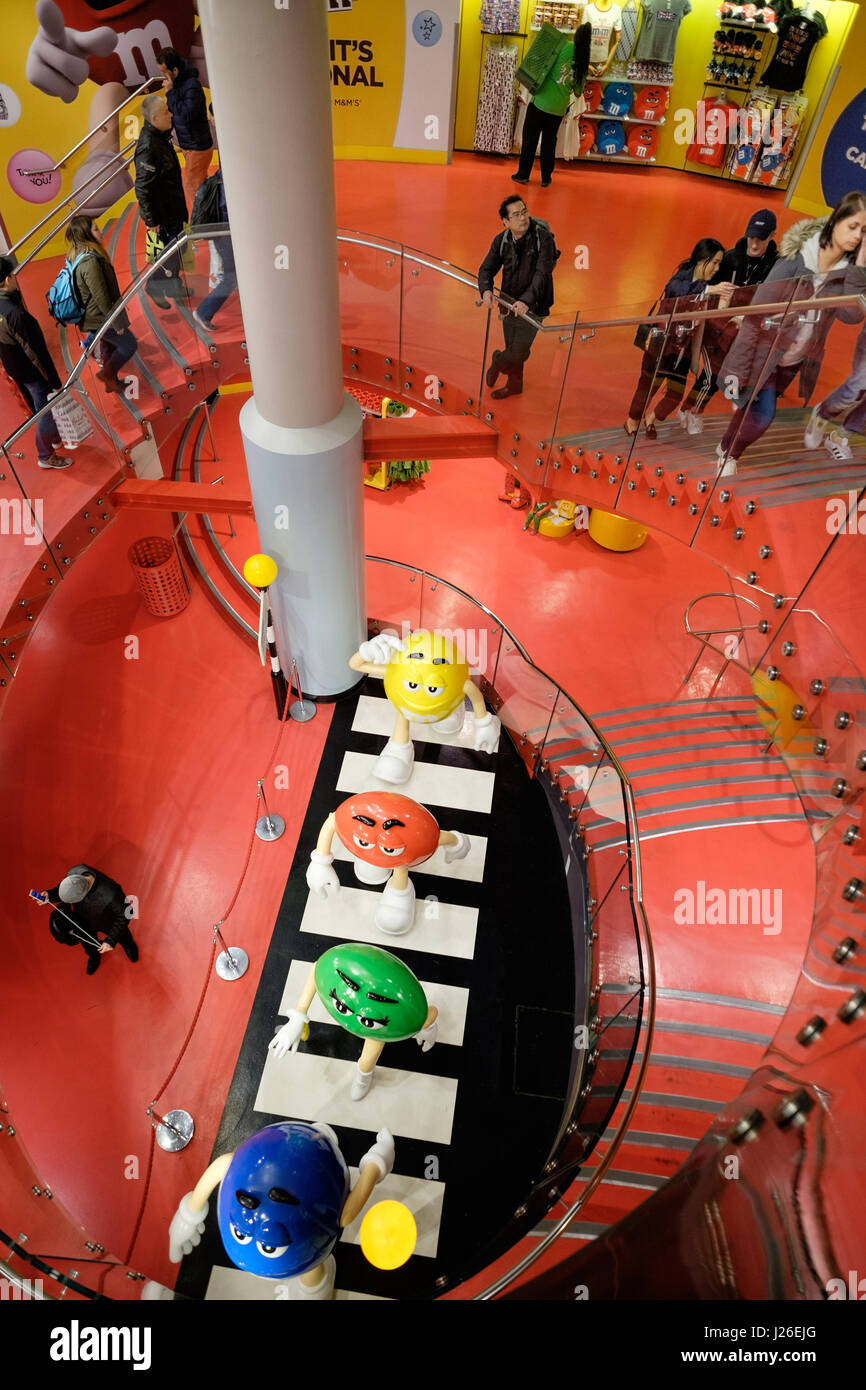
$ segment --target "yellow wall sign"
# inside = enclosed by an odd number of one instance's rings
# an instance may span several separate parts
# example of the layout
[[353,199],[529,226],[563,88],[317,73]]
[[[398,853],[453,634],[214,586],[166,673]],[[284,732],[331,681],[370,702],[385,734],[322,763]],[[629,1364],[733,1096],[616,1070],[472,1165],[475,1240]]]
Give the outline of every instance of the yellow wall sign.
[[459,0],[438,0],[434,8],[421,6],[414,0],[352,0],[350,7],[329,7],[330,75],[335,156],[339,157],[400,160],[447,163],[450,151],[456,29],[460,7]]

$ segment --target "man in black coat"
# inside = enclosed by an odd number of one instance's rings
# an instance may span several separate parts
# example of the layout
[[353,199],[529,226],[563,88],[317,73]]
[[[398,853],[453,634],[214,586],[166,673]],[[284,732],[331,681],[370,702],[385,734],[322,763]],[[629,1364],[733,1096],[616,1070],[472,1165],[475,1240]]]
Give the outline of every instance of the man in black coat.
[[[63,904],[51,914],[49,929],[56,940],[67,945],[81,944],[88,957],[86,974],[91,975],[98,969],[102,955],[111,951],[119,944],[133,963],[139,959],[138,948],[132,937],[127,918],[127,899],[120,885],[101,872],[85,864],[79,864],[70,869],[59,885],[41,894],[40,899],[43,903]],[[98,937],[101,932],[105,939],[100,945]]]
[[[0,256],[0,363],[24,396],[33,414],[47,405],[49,393],[60,389],[61,382],[37,320],[25,309],[11,258]],[[35,429],[38,465],[42,468],[61,469],[71,466],[73,460],[55,452],[62,443],[51,411],[40,417]]]
[[[135,190],[141,216],[146,227],[157,230],[158,239],[165,247],[181,233],[188,218],[179,160],[171,139],[172,115],[162,96],[157,93],[144,98],[142,105],[143,124],[134,155],[136,175]],[[180,277],[180,254],[168,259],[160,277],[152,276],[148,284],[148,292],[160,308],[167,308],[166,294],[177,297],[183,292]]]
[[157,64],[162,72],[167,104],[172,116],[174,136],[184,156],[182,176],[186,203],[192,208],[196,192],[207,176],[213,153],[213,146],[204,90],[198,78],[198,69],[185,62],[173,48],[166,48],[157,53]]
[[500,205],[499,214],[505,230],[495,237],[479,271],[478,286],[484,304],[490,307],[494,304],[493,278],[502,269],[501,293],[513,300],[509,306],[499,304],[506,350],[493,352],[486,376],[487,387],[494,387],[499,376],[506,375],[506,386],[491,391],[491,396],[497,399],[521,393],[523,388],[523,369],[538,329],[536,325],[527,322],[525,316],[530,313],[537,319],[545,318],[553,304],[553,272],[558,255],[553,235],[544,222],[531,218],[522,197],[513,194]]
[[778,246],[771,236],[777,226],[777,219],[772,210],[762,209],[753,214],[749,220],[744,237],[740,239],[732,249],[726,251],[719,270],[711,283],[716,284],[728,282],[740,287],[757,285],[765,280],[778,257]]

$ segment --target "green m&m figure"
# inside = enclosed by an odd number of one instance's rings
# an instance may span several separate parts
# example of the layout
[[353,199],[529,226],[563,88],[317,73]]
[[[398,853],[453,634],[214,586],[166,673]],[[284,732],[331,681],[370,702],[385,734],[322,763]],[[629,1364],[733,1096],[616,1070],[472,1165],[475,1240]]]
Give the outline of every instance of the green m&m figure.
[[278,1031],[268,1046],[280,1059],[309,1036],[308,1011],[316,994],[332,1019],[364,1042],[351,1092],[352,1099],[361,1100],[370,1089],[373,1072],[385,1043],[414,1037],[425,1052],[433,1048],[437,1034],[437,1008],[429,1006],[422,986],[411,970],[395,955],[376,946],[358,943],[346,943],[328,949],[311,968],[297,1008],[289,1011],[288,1021]]

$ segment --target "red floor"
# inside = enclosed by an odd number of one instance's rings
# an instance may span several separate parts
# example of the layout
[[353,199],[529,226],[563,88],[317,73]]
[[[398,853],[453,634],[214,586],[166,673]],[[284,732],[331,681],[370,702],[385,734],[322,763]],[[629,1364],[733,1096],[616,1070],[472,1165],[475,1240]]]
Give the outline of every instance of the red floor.
[[[5,1017],[17,1051],[3,1063],[4,1096],[43,1178],[114,1255],[126,1256],[140,1208],[151,1135],[145,1111],[174,1065],[207,978],[210,982],[191,1044],[157,1109],[184,1106],[196,1116],[196,1141],[180,1156],[156,1154],[145,1216],[130,1262],[157,1279],[171,1283],[164,1233],[172,1208],[207,1158],[327,726],[327,709],[308,725],[288,725],[273,761],[270,753],[277,730],[269,685],[254,653],[196,590],[184,616],[164,622],[145,616],[124,556],[133,537],[163,528],[127,514],[75,567],[39,622],[0,723],[0,747],[7,768],[0,831],[6,850],[7,913]],[[696,594],[718,587],[719,569],[665,536],[653,535],[641,551],[620,555],[598,549],[586,534],[555,543],[522,534],[523,517],[497,501],[503,470],[494,461],[441,461],[423,483],[365,494],[366,551],[429,569],[483,600],[515,632],[535,661],[590,713],[676,699],[694,652],[683,630],[684,607]],[[647,900],[660,984],[776,1003],[786,1002],[803,952],[813,901],[813,865],[806,828],[791,824],[657,839],[644,847]],[[591,272],[561,274],[557,311],[646,309],[672,267],[702,234],[734,241],[754,207],[776,202],[772,196],[664,171],[565,169],[550,190],[528,189],[530,210],[548,218],[562,247],[588,244]],[[338,217],[342,225],[391,236],[474,268],[497,229],[496,204],[510,189],[511,163],[459,156],[449,170],[391,165],[337,165]],[[78,858],[96,863],[142,896],[138,966],[116,952],[93,979],[85,978],[83,953],[57,947],[26,889],[51,885]],[[785,928],[777,938],[739,927],[736,938],[671,924],[674,888],[722,873],[733,855],[744,883],[785,887]],[[241,984],[225,985],[210,973],[211,925],[223,916],[242,870],[255,814],[256,779],[284,763],[291,787],[268,798],[289,824],[276,846],[257,842],[227,936],[249,949],[253,967]],[[220,458],[212,473],[241,476],[233,396],[221,399],[215,418]],[[840,593],[845,629],[855,641],[854,605]],[[124,655],[128,637],[140,640],[137,660]],[[699,665],[688,694],[699,694],[705,668]],[[139,1177],[125,1177],[130,1155],[139,1161]],[[778,206],[782,226],[797,218]],[[242,529],[236,553],[250,552]]]

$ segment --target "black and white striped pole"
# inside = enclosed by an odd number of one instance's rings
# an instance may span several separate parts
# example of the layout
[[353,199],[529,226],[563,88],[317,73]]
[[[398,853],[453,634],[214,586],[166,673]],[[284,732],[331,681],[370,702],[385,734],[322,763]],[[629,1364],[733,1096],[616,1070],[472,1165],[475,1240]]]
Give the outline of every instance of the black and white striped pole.
[[289,686],[282,669],[276,643],[273,622],[268,600],[268,588],[278,574],[277,564],[269,555],[255,554],[245,562],[243,571],[246,582],[259,589],[260,607],[258,638],[258,649],[263,666],[269,663],[278,719],[283,719]]

